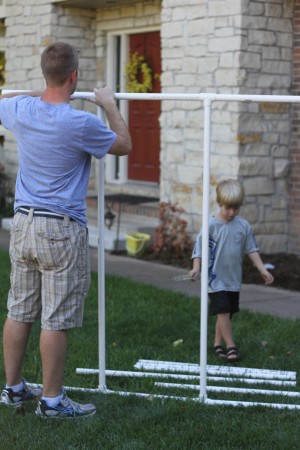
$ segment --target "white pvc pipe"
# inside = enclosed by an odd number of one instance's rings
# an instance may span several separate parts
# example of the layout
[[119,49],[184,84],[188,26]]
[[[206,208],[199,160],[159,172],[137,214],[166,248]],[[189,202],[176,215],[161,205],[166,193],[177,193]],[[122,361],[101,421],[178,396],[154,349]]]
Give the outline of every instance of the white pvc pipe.
[[[144,372],[128,371],[110,370],[106,370],[106,376],[115,377],[122,377],[145,378],[165,378],[181,380],[200,381],[199,375],[178,374],[174,374],[163,372]],[[224,381],[228,383],[239,382],[246,384],[268,384],[280,386],[287,386],[296,387],[296,381],[273,380],[269,380],[256,378],[240,378],[238,377],[232,378],[217,376],[219,377],[211,376],[207,376],[207,381]],[[99,374],[99,369],[76,368],[76,374],[89,375],[95,375]]]
[[[265,389],[255,389],[230,387],[218,386],[207,386],[207,391],[221,393],[221,392],[228,393],[236,393],[254,395],[256,394],[261,395],[280,395],[290,397],[300,397],[300,392],[290,391],[275,390]],[[195,390],[199,390],[199,386],[197,385],[174,383],[155,382],[155,386],[160,387],[172,388],[181,389]]]
[[[122,100],[174,100],[203,101],[208,100],[212,102],[218,101],[235,102],[251,102],[262,103],[266,102],[294,103],[300,103],[300,96],[280,95],[258,95],[236,94],[227,94],[205,93],[194,94],[180,93],[147,93],[143,94],[129,93],[115,93],[115,98]],[[77,91],[72,94],[72,98],[82,99],[96,96],[92,91],[83,91],[81,92]],[[2,89],[2,94],[29,92],[32,90]]]
[[[245,376],[266,378],[296,380],[296,372],[292,371],[287,371],[264,369],[245,368],[241,367],[227,366],[207,365],[208,374],[225,374],[231,376]],[[199,364],[175,362],[147,360],[139,360],[134,367],[139,369],[162,370],[170,370],[180,372],[198,373],[200,369]]]
[[[101,393],[118,395],[121,396],[134,396],[149,399],[147,400],[161,399],[166,400],[170,399],[174,400],[187,401],[199,402],[199,397],[195,398],[176,396],[154,394],[133,392],[119,391],[105,390],[105,392],[98,389],[85,388],[65,386],[66,391],[85,392],[97,394]],[[269,408],[297,410],[300,409],[300,405],[288,404],[265,403],[261,402],[243,402],[239,401],[217,400],[212,400],[207,398],[205,403],[208,405],[216,405],[242,407],[252,407],[261,406]],[[42,385],[36,384],[30,384],[34,387],[42,387]]]
[[300,409],[300,405],[294,404],[284,404],[276,403],[254,402],[235,401],[223,400],[217,400],[207,399],[206,404],[209,405],[216,406],[222,405],[222,406],[245,407],[255,407],[259,406],[277,409],[281,409],[298,410]]
[[[267,403],[261,402],[243,402],[239,401],[219,400],[212,400],[207,398],[204,404],[213,406],[217,405],[239,407],[255,407],[260,406],[270,408],[281,409],[298,410],[300,409],[300,405],[288,404]],[[107,391],[108,394],[114,394],[122,396],[135,396],[145,398],[149,400],[160,399],[168,400],[167,399],[186,401],[190,401],[199,402],[199,397],[195,398],[184,397],[176,396],[171,396],[154,394],[138,393],[133,392],[113,391]]]
[[[212,102],[218,101],[237,102],[258,102],[265,103],[263,102],[300,103],[300,96],[270,95],[257,95],[235,94],[227,94],[205,93],[194,94],[178,93],[147,93],[143,94],[129,93],[116,93],[114,98],[122,100],[174,100],[203,101],[208,100]],[[71,96],[74,98],[83,98],[94,97],[94,92],[76,92]],[[18,91],[6,90],[2,93],[14,92]]]
[[[171,374],[167,373],[149,372],[126,371],[118,370],[106,370],[106,376],[114,377],[143,378],[168,378],[172,379],[193,380],[199,380],[199,375]],[[94,369],[76,368],[76,374],[89,375],[95,375],[99,374],[99,369]]]
[[219,101],[224,101],[231,102],[229,101],[240,102],[269,102],[292,103],[300,103],[300,96],[269,95],[254,95],[232,94],[223,94],[207,93],[191,94],[161,93],[141,94],[120,93],[116,94],[116,98],[129,100],[133,99],[138,100],[182,100],[203,101],[208,100],[212,102]]
[[[105,375],[106,365],[106,357],[105,348],[106,344],[105,319],[105,259],[104,226],[105,205],[104,182],[104,174],[105,170],[104,163],[104,158],[101,158],[98,163],[98,174],[99,172],[98,180],[98,340],[99,338],[98,347],[99,373],[99,389],[106,391],[106,379]],[[98,117],[102,120],[102,111],[100,107],[97,108]]]
[[201,269],[201,292],[200,299],[201,303],[200,314],[200,394],[200,401],[204,403],[207,397],[206,390],[207,364],[207,337],[208,319],[207,315],[208,311],[208,268],[209,250],[208,246],[209,240],[209,221],[210,177],[210,146],[211,124],[211,100],[206,99],[204,102],[204,132],[203,155],[203,190],[202,225],[202,246]]

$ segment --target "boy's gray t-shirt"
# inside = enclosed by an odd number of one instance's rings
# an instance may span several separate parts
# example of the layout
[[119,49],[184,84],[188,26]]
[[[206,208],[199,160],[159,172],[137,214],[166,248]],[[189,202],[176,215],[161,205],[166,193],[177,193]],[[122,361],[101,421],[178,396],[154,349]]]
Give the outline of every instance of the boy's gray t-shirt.
[[[211,216],[209,220],[209,253],[208,272],[208,292],[231,291],[240,291],[242,279],[242,265],[243,255],[259,251],[251,226],[247,221],[239,216],[237,216],[231,221],[227,223]],[[201,258],[202,252],[202,229],[196,240],[192,255],[192,259],[197,257]]]

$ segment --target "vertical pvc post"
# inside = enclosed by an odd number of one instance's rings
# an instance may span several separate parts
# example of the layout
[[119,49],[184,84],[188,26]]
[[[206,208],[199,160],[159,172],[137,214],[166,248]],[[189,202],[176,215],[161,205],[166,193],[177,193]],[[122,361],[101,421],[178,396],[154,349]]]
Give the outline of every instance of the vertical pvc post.
[[[105,377],[106,365],[105,349],[106,345],[105,324],[105,259],[104,236],[105,225],[104,223],[105,205],[104,182],[105,175],[104,172],[104,158],[101,158],[98,163],[98,338],[99,340],[98,344],[99,374],[99,390],[106,391],[106,375]],[[102,111],[100,107],[97,108],[98,117],[102,119]]]
[[204,137],[203,160],[203,195],[202,218],[202,247],[201,270],[201,301],[200,324],[200,385],[199,398],[201,402],[205,402],[207,398],[207,338],[208,320],[207,316],[208,310],[208,253],[209,231],[209,210],[210,188],[210,148],[211,126],[211,100],[205,98],[204,103]]

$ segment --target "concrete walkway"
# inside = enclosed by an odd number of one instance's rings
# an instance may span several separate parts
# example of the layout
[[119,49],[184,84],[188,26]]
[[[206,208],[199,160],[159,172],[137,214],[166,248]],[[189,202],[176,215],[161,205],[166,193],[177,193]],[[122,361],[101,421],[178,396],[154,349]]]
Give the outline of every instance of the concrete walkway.
[[[182,269],[160,264],[136,259],[129,257],[123,257],[110,254],[106,254],[105,262],[106,266],[106,273],[118,275],[138,281],[142,283],[155,285],[160,288],[164,288],[179,292],[189,296],[200,296],[200,283],[188,281],[173,281],[171,277],[188,273]],[[300,318],[300,292],[296,291],[289,291],[268,286],[263,285],[243,284],[240,297],[240,308],[255,312],[260,312],[269,314],[283,318],[295,319]],[[92,248],[91,257],[93,270],[97,270],[97,250]]]
[[[106,273],[113,274],[132,279],[142,283],[153,285],[158,287],[172,290],[190,296],[200,296],[200,286],[199,282],[184,281],[173,281],[171,277],[188,273],[182,269],[156,263],[139,260],[134,258],[106,253],[105,258],[105,267]],[[241,308],[256,312],[266,313],[283,318],[296,319],[300,318],[300,292],[296,291],[289,291],[268,286],[260,285],[249,285],[243,284],[240,299],[240,304]],[[9,241],[9,231],[0,228],[0,248],[8,251]],[[91,262],[93,271],[97,271],[97,248],[91,248]]]

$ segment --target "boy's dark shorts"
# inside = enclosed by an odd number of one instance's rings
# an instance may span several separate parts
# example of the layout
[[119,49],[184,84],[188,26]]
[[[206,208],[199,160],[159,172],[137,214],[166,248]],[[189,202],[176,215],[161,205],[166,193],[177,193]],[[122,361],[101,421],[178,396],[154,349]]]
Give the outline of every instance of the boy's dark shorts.
[[210,303],[210,312],[209,310],[210,315],[214,315],[230,313],[230,318],[234,315],[232,314],[239,312],[239,292],[227,291],[218,291],[220,292],[209,293]]

